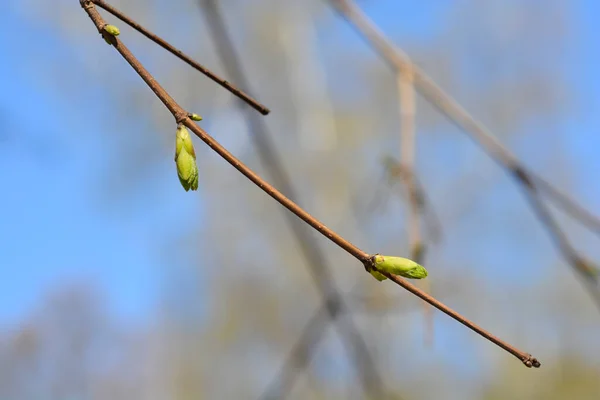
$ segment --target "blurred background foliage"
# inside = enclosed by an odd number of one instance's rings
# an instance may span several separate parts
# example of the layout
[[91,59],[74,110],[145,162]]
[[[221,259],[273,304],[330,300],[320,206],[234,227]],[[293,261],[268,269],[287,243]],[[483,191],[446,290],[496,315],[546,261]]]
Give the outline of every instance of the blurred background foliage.
[[[165,108],[117,53],[103,42],[77,1],[7,0],[0,5],[2,70],[0,104],[0,202],[0,388],[1,399],[132,399],[259,398],[322,301],[279,206],[196,139],[200,185],[197,193],[186,193],[180,188],[173,162],[175,123]],[[375,282],[353,258],[314,232],[335,274],[337,288],[347,296],[388,390],[405,399],[600,399],[600,315],[534,217],[515,183],[470,140],[420,97],[417,103],[417,172],[443,227],[443,241],[430,249],[427,265],[433,295],[500,337],[540,358],[540,370],[527,370],[518,361],[436,310],[434,345],[423,346],[424,324],[420,301],[394,285]],[[399,185],[386,185],[381,157],[400,154],[398,104],[394,74],[324,0],[221,0],[219,4],[251,85],[250,93],[273,110],[264,120],[299,196],[298,202],[323,222],[366,251],[400,255],[408,253],[405,225],[406,209]],[[594,50],[600,35],[592,17],[599,7],[592,1],[364,1],[358,4],[423,69],[489,128],[528,165],[598,215],[600,198],[597,182],[600,91],[596,75],[600,60]],[[269,181],[270,177],[251,142],[248,129],[233,96],[103,11],[106,20],[120,27],[123,41],[182,106],[205,117],[200,124],[228,149]],[[112,4],[218,73],[225,74],[197,0],[111,0]],[[364,398],[355,368],[331,323],[323,340],[315,344],[312,360],[295,385],[290,398],[340,399]],[[600,260],[598,239],[559,213],[560,220],[578,248],[590,259]]]

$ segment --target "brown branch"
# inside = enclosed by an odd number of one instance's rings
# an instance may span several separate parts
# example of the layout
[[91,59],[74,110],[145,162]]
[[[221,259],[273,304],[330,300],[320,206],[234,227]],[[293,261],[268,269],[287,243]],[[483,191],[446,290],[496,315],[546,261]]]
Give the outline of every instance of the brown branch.
[[[356,370],[359,374],[367,397],[378,398],[385,398],[385,386],[367,345],[358,328],[348,313],[350,308],[336,287],[333,274],[322,249],[317,240],[311,233],[309,228],[290,213],[284,211],[286,219],[305,259],[310,272],[323,298],[325,315],[329,317],[324,320],[323,324],[329,323],[329,319],[336,322],[336,327],[350,359],[353,359]],[[276,185],[291,199],[298,199],[296,192],[271,139],[264,119],[246,109],[242,109],[244,113],[251,137],[259,157]],[[225,24],[224,18],[216,2],[212,0],[201,0],[200,2],[207,25],[215,43],[218,54],[229,76],[238,82],[246,91],[250,86],[242,67],[242,62],[236,51]],[[295,374],[290,370],[283,370],[279,375],[286,379],[279,384],[270,386],[280,388],[277,398],[284,399],[294,380]],[[267,396],[274,393],[267,391]],[[315,341],[308,347],[314,346]]]
[[407,290],[462,324],[505,350],[521,360],[527,367],[540,367],[539,361],[530,355],[519,350],[508,344],[454,311],[445,305],[400,277],[384,272],[380,272],[384,275]]
[[173,46],[163,39],[145,28],[117,9],[102,0],[88,0],[107,11],[139,32],[195,69],[202,73],[245,102],[263,115],[269,114],[270,110],[247,94],[243,91],[211,71],[178,49]]
[[[374,257],[355,246],[319,221],[264,180],[229,152],[205,131],[192,121],[185,110],[175,102],[173,98],[165,91],[117,37],[104,33],[103,29],[107,25],[95,8],[90,0],[79,0],[82,6],[93,22],[101,35],[106,38],[134,69],[169,110],[175,119],[175,123],[182,123],[193,132],[214,151],[271,197],[323,235],[363,263],[367,270],[375,269]],[[528,367],[539,367],[540,363],[529,354],[521,351],[493,336],[445,305],[399,277],[385,273],[389,279],[468,327],[493,343],[509,352],[522,361]]]
[[453,123],[469,135],[522,186],[526,188],[531,207],[558,246],[561,253],[575,271],[587,281],[586,287],[600,308],[600,294],[597,287],[598,279],[596,274],[587,262],[583,262],[540,199],[540,189],[546,192],[550,199],[562,207],[564,211],[598,233],[600,233],[600,220],[542,178],[526,170],[515,156],[481,123],[477,121],[449,95],[442,90],[434,81],[415,65],[403,51],[395,46],[351,0],[328,0],[341,14],[372,46],[387,63],[397,72],[412,70],[415,88]]

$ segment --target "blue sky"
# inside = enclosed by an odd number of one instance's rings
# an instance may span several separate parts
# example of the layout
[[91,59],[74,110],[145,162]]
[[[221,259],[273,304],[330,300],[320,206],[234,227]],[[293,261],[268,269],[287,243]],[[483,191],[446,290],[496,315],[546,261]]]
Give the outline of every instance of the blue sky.
[[[0,12],[0,23],[5,32],[20,32],[14,35],[0,35],[0,88],[0,189],[0,294],[0,326],[15,324],[38,306],[45,293],[63,282],[82,280],[96,282],[105,294],[111,310],[118,316],[129,321],[141,320],[153,310],[160,288],[161,270],[167,264],[157,254],[157,245],[172,234],[174,218],[179,218],[188,211],[201,212],[196,202],[202,197],[190,198],[179,188],[170,163],[155,175],[159,180],[142,183],[144,191],[152,185],[161,187],[160,194],[135,199],[126,204],[117,203],[108,211],[99,208],[93,196],[98,193],[96,178],[116,153],[110,149],[112,142],[104,140],[103,130],[113,128],[105,120],[111,113],[110,99],[97,83],[85,81],[80,86],[80,98],[67,97],[56,92],[55,87],[30,78],[35,68],[58,68],[62,62],[76,74],[77,49],[71,48],[57,35],[14,12],[9,0],[8,10]],[[598,48],[599,28],[595,17],[600,10],[598,1],[576,2],[575,33],[569,45],[573,55],[564,65],[581,106],[571,119],[560,122],[564,132],[564,149],[575,164],[576,180],[590,185],[573,184],[578,189],[577,198],[591,210],[600,210],[600,185],[596,184],[600,163],[597,153],[599,138],[600,81],[597,77],[600,70],[600,55]],[[365,11],[392,37],[416,43],[436,33],[439,19],[452,2],[411,2],[411,8],[392,1],[365,2]],[[362,41],[348,28],[344,28],[339,40]],[[96,33],[90,29],[91,45],[96,45]],[[85,131],[74,132],[85,124]],[[93,101],[95,114],[89,113]],[[494,250],[483,247],[482,252]]]

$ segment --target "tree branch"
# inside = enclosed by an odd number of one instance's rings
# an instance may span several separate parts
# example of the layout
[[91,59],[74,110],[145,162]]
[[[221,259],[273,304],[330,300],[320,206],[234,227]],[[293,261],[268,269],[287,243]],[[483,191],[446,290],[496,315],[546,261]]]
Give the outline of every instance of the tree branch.
[[568,214],[575,218],[598,234],[600,234],[600,219],[587,211],[544,179],[526,170],[515,156],[481,123],[477,121],[449,95],[442,90],[431,78],[410,61],[408,55],[394,45],[351,0],[329,0],[330,4],[357,30],[390,66],[395,72],[412,71],[415,86],[423,96],[453,123],[469,135],[502,167],[524,188],[532,209],[555,243],[565,259],[585,282],[584,286],[600,310],[600,295],[598,271],[579,255],[561,230],[550,212],[540,198],[540,190],[545,191],[548,196]]
[[[295,237],[317,287],[323,297],[325,317],[319,319],[325,326],[330,320],[335,321],[342,343],[360,376],[366,395],[375,398],[385,398],[385,386],[367,345],[358,328],[348,313],[350,308],[336,287],[333,274],[324,253],[316,239],[310,232],[308,227],[291,214],[284,211],[286,219]],[[218,5],[215,0],[200,0],[206,23],[216,45],[217,52],[229,76],[238,82],[246,91],[250,85],[243,71],[241,59],[236,52]],[[251,137],[260,159],[278,187],[292,199],[298,199],[297,194],[271,139],[264,119],[251,112],[244,113]],[[291,390],[295,375],[284,366],[279,376],[285,380],[271,386],[265,397],[282,399]],[[301,348],[310,350],[317,341],[320,335],[316,334],[309,337],[316,340]]]
[[[416,145],[416,136],[415,125],[416,107],[412,68],[398,71],[396,77],[398,93],[400,124],[400,130],[401,164],[406,172],[403,176],[408,195],[408,210],[407,224],[408,241],[411,259],[420,264],[424,264],[427,247],[422,237],[420,223],[420,217],[424,209],[419,202],[416,181],[415,157]],[[424,304],[424,314],[425,324],[424,342],[426,346],[431,346],[433,339],[433,311],[428,305]],[[426,280],[423,284],[425,292],[430,292],[430,281]]]
[[[360,261],[361,261],[367,270],[375,268],[374,256],[367,253],[357,247],[323,224],[260,177],[227,150],[188,117],[188,113],[165,91],[117,37],[102,33],[106,23],[97,11],[90,0],[80,0],[81,5],[92,20],[101,35],[106,38],[132,67],[169,110],[175,119],[176,123],[182,123],[193,132],[214,151],[271,197],[323,235]],[[527,353],[523,352],[492,335],[447,306],[422,291],[402,278],[380,271],[386,277],[440,310],[490,341],[517,357],[528,367],[540,367],[539,361]]]
[[270,113],[269,109],[235,86],[211,71],[190,57],[161,38],[145,28],[117,9],[102,0],[88,0],[102,8],[145,36],[192,67],[205,75],[220,85],[245,102],[260,113],[266,115]]

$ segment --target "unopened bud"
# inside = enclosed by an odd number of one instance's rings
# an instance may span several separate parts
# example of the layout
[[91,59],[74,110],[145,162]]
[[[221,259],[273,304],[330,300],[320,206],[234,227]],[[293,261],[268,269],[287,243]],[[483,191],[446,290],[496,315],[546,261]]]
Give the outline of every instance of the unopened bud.
[[176,140],[176,146],[175,159],[178,175],[180,182],[186,191],[192,190],[193,191],[197,190],[199,175],[196,163],[196,157],[195,152],[191,138],[187,129],[184,125],[179,125],[177,129]]
[[107,25],[105,26],[104,26],[103,30],[109,34],[114,36],[118,36],[120,33],[120,29],[113,25]]
[[401,257],[385,256],[376,253],[374,260],[375,268],[381,271],[411,279],[422,279],[428,277],[428,272],[424,267],[409,259]]

